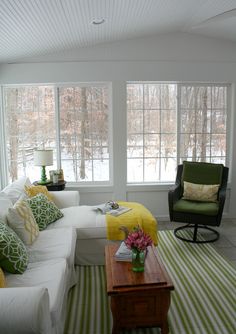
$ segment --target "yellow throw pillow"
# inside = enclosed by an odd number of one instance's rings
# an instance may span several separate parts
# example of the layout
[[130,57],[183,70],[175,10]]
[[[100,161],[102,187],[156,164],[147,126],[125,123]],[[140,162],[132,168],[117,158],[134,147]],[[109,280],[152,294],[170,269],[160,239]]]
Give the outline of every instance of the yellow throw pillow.
[[4,274],[1,268],[0,269],[0,288],[5,288],[6,286],[6,282]]
[[184,188],[183,199],[190,200],[206,202],[216,202],[217,200],[217,196],[219,188],[219,185],[209,185],[197,184],[184,181]]
[[31,245],[37,237],[39,234],[39,229],[38,224],[37,224],[32,211],[29,205],[26,201],[22,200],[18,200],[20,201],[17,201],[13,208],[9,208],[7,216],[8,223],[9,225],[19,237],[26,245]]
[[25,186],[25,190],[26,194],[30,197],[33,197],[40,193],[44,194],[50,201],[53,201],[53,195],[49,193],[49,192],[46,186],[38,185],[36,186]]

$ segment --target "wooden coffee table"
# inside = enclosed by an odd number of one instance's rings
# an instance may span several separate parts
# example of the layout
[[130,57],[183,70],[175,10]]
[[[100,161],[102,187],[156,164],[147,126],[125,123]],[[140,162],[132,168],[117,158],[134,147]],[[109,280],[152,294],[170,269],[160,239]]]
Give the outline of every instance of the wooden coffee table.
[[129,329],[137,327],[160,327],[162,334],[168,334],[168,328],[167,315],[171,300],[170,291],[174,289],[172,282],[163,264],[160,259],[154,246],[148,248],[148,252],[145,261],[145,271],[140,273],[132,271],[131,263],[127,262],[119,262],[114,259],[114,255],[119,246],[117,245],[107,245],[105,249],[106,268],[107,288],[107,292],[110,297],[110,302],[113,319],[113,326],[112,333],[117,334],[122,328]]

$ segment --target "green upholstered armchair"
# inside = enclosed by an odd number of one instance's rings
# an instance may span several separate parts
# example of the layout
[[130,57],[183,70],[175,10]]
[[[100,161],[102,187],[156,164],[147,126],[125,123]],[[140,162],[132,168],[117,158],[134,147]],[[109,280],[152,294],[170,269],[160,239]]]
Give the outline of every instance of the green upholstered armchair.
[[[208,226],[220,226],[225,200],[228,175],[228,168],[223,166],[222,164],[217,164],[201,162],[191,162],[185,161],[180,165],[178,166],[176,180],[174,188],[169,191],[168,195],[170,220],[175,222],[188,223],[183,226],[178,227],[174,231],[175,236],[184,241],[199,243],[216,241],[219,237],[219,233],[210,227]],[[211,235],[207,240],[199,239],[197,233],[199,228],[203,228],[213,232],[213,238]],[[190,237],[186,237],[181,231],[190,229],[191,231]]]

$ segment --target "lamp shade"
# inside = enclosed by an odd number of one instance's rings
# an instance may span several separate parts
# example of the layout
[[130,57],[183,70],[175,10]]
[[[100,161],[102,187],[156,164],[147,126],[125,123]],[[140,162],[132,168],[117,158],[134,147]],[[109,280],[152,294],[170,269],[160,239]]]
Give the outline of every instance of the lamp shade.
[[35,151],[34,152],[34,165],[37,166],[48,166],[53,165],[53,150],[37,150]]

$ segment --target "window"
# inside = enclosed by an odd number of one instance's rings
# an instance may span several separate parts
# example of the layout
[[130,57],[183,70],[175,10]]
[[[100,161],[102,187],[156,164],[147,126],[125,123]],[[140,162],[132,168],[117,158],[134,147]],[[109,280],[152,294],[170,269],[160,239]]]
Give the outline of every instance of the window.
[[221,163],[225,164],[226,160],[226,129],[227,107],[227,92],[228,86],[224,85],[204,85],[148,83],[127,83],[127,179],[129,183],[156,182],[161,182],[174,181],[176,172],[176,166],[184,160],[200,161]]
[[61,162],[65,177],[67,181],[109,181],[109,140],[108,107],[108,86],[94,86],[64,87],[59,89],[60,126]]
[[226,158],[226,127],[227,105],[227,86],[199,86],[181,85],[180,90],[180,99],[181,103],[180,108],[180,161],[189,160],[221,163],[225,164]]
[[[51,169],[62,168],[66,181],[88,184],[102,184],[110,182],[110,93],[109,84],[103,83],[61,85],[60,86],[50,85],[7,86],[3,87],[4,130],[6,161],[1,162],[4,167],[2,171],[8,170],[9,180],[12,181],[26,174],[33,181],[38,179],[40,175],[40,168],[33,166],[33,149],[43,147],[52,148],[54,152],[54,164]],[[229,85],[217,84],[183,84],[148,82],[129,82],[127,86],[127,177],[128,183],[149,183],[174,182],[177,164],[185,160],[216,162],[225,164],[227,160],[227,116],[229,92]]]
[[24,175],[29,176],[33,182],[40,177],[40,169],[34,166],[33,159],[33,153],[36,148],[53,148],[56,163],[50,169],[63,168],[65,180],[71,182],[106,182],[110,181],[109,158],[109,105],[108,101],[109,89],[108,84],[90,84],[70,87],[37,86],[4,87],[3,92],[6,129],[6,153],[8,164],[8,174],[11,182]]
[[31,176],[34,180],[36,175],[40,174],[39,170],[33,164],[33,153],[35,148],[44,146],[55,149],[56,140],[55,131],[55,103],[54,88],[49,86],[27,86],[25,87],[19,87],[15,88],[5,87],[3,92],[4,94],[4,99],[6,130],[6,152],[8,164],[8,172],[10,180],[12,181],[24,175]]

